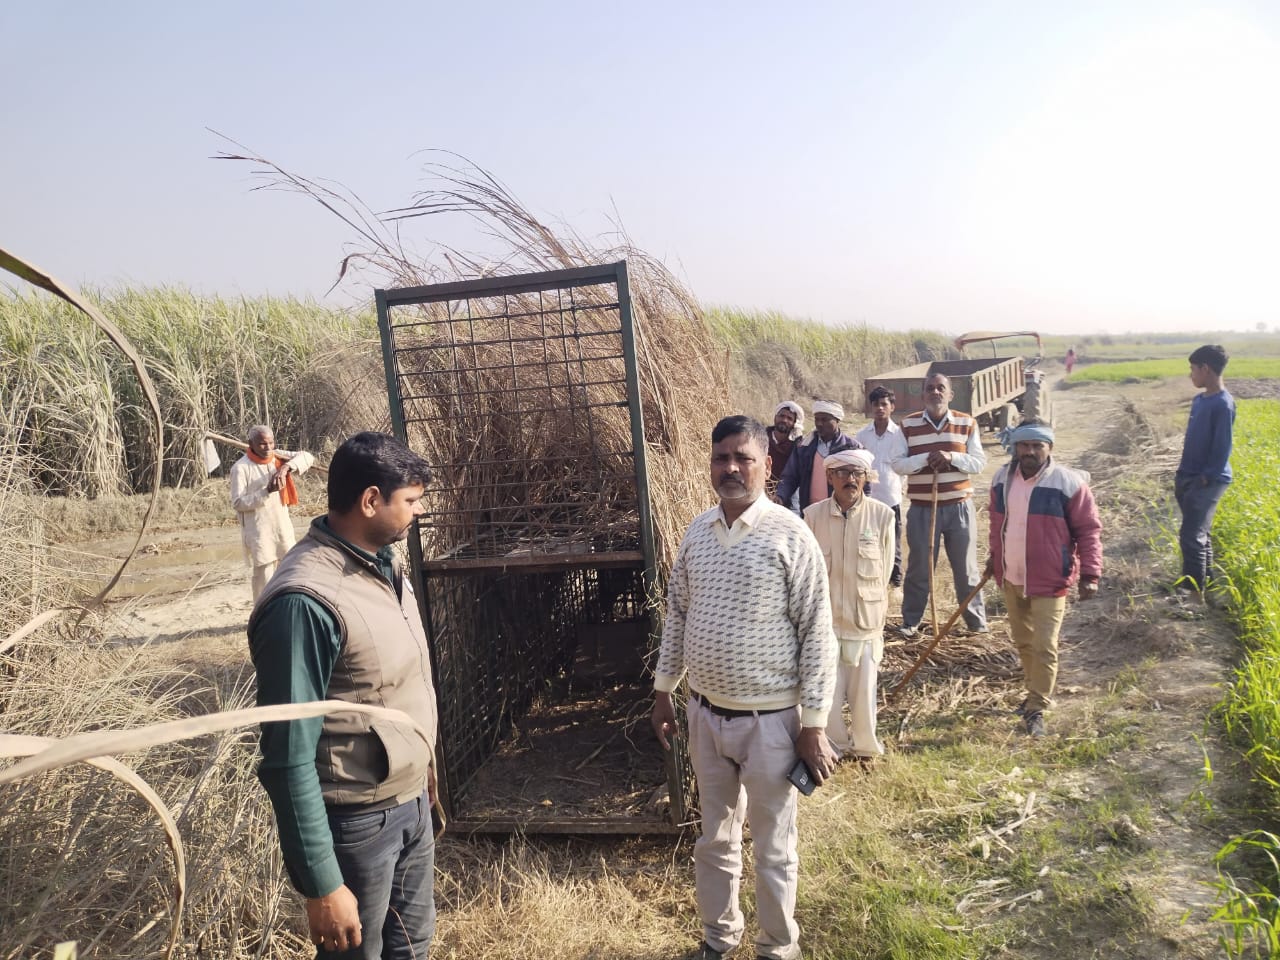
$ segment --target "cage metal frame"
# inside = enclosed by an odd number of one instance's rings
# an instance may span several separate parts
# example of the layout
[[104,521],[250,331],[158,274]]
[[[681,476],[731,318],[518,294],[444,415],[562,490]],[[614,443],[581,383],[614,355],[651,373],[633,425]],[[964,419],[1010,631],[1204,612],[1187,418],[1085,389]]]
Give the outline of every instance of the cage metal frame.
[[[421,586],[417,594],[420,611],[427,626],[432,670],[437,679],[441,676],[441,653],[434,635],[428,578],[478,577],[490,585],[511,575],[580,570],[638,569],[645,597],[653,598],[659,588],[644,438],[644,425],[626,261],[611,264],[410,287],[374,290],[393,432],[401,441],[409,443],[401,370],[392,313],[396,308],[590,288],[613,288],[617,295],[603,305],[617,310],[622,355],[606,354],[594,359],[623,360],[636,495],[638,551],[589,552],[564,556],[531,554],[523,557],[426,558],[417,520],[408,544],[413,573]],[[619,817],[578,817],[559,822],[470,822],[455,803],[450,752],[442,735],[437,748],[440,799],[455,829],[473,832],[520,830],[531,832],[596,833],[660,833],[681,831],[695,814],[689,809],[694,796],[690,765],[680,740],[663,756],[670,801],[670,817],[666,820]],[[656,615],[650,602],[647,612],[651,637],[657,634]]]

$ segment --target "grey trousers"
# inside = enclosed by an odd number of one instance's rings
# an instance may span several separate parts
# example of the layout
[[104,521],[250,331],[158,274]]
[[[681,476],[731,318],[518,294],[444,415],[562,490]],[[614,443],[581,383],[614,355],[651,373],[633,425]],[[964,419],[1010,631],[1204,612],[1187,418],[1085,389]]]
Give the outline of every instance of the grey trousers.
[[741,941],[746,923],[739,903],[744,819],[750,825],[755,865],[757,932],[755,955],[773,960],[793,960],[800,956],[798,927],[794,919],[798,879],[797,792],[786,777],[797,758],[794,742],[800,731],[799,708],[756,716],[725,718],[715,714],[691,697],[688,702],[689,750],[698,785],[703,830],[694,847],[696,897],[706,943],[722,953],[732,952]]
[[[981,572],[977,562],[976,549],[978,534],[975,509],[970,497],[963,501],[937,504],[933,555],[937,558],[944,549],[952,571],[957,602],[961,601],[981,581]],[[925,615],[929,599],[929,537],[931,504],[913,502],[907,513],[906,536],[909,555],[903,587],[902,621],[905,626],[917,626]],[[986,627],[986,616],[983,596],[979,593],[964,612],[964,620],[969,629],[978,630]],[[940,621],[946,618],[939,612]]]

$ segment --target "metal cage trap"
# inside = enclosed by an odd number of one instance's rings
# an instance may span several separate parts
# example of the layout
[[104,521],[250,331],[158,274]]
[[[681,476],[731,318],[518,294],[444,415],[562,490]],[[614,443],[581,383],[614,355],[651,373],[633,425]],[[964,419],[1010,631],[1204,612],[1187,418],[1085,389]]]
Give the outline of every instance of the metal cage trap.
[[465,832],[657,833],[677,831],[690,817],[691,776],[684,756],[663,753],[649,729],[655,566],[641,403],[625,263],[375,292],[394,432],[431,463],[433,475],[409,550],[430,645],[440,710],[440,794],[453,829]]

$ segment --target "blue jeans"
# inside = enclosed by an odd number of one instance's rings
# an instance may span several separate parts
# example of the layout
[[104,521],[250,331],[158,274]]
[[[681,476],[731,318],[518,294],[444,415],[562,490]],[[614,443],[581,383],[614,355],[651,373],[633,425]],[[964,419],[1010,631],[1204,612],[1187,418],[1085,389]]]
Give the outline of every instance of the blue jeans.
[[426,960],[435,925],[434,882],[434,839],[429,798],[425,790],[421,797],[380,812],[329,813],[329,823],[336,855],[346,884],[356,898],[362,927],[362,946],[341,952],[317,949],[318,960]]
[[[962,501],[938,503],[933,554],[936,563],[939,545],[943,545],[952,573],[957,602],[962,601],[981,580],[981,572],[976,559],[977,528],[976,515],[971,497]],[[930,526],[932,507],[931,503],[912,503],[907,512],[907,568],[903,586],[902,623],[906,626],[913,627],[919,625],[926,611],[929,599]],[[979,591],[963,614],[964,622],[970,629],[977,630],[987,627],[984,599]]]
[[1179,537],[1182,560],[1181,575],[1191,581],[1196,590],[1203,591],[1211,578],[1214,559],[1211,532],[1212,523],[1219,502],[1229,484],[1224,482],[1210,482],[1204,485],[1200,476],[1179,475],[1175,475],[1175,498],[1182,515]]

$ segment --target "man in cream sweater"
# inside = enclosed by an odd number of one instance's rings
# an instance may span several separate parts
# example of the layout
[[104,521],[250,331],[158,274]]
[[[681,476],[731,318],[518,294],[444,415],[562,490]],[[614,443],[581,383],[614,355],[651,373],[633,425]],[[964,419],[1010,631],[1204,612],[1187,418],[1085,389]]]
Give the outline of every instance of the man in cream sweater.
[[796,792],[786,775],[801,757],[819,784],[833,771],[836,759],[824,734],[834,689],[837,648],[832,626],[827,575],[819,545],[800,517],[763,495],[769,470],[768,439],[763,424],[744,416],[721,419],[712,432],[711,481],[721,502],[693,520],[683,539],[669,578],[666,616],[655,680],[654,730],[666,750],[677,729],[672,693],[687,670],[689,750],[698,784],[703,832],[695,846],[696,897],[703,928],[702,960],[717,960],[738,948],[746,926],[737,895],[741,875],[743,814],[751,827],[756,871],[757,957],[790,960],[800,956],[794,912],[798,873]]

